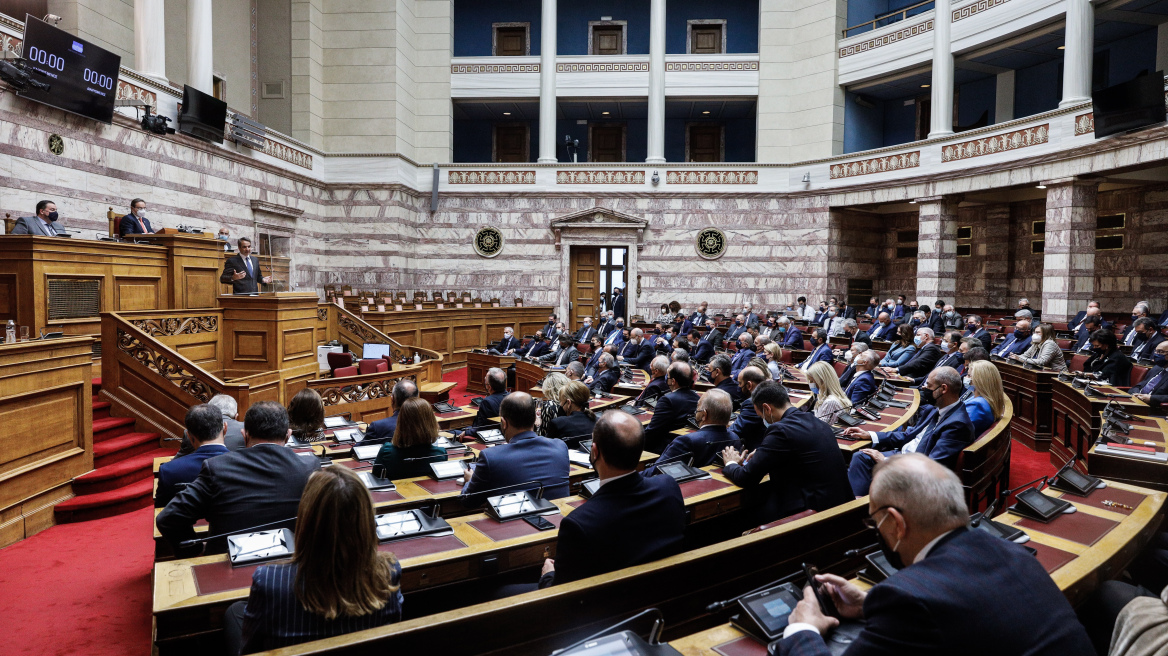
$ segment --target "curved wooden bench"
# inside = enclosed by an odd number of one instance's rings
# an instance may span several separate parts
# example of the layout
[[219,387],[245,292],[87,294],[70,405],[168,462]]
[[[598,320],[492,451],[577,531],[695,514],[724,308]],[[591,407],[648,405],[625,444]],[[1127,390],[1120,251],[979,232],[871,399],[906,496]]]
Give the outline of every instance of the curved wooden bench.
[[1013,404],[1007,397],[1006,405],[1000,418],[993,424],[972,444],[962,451],[958,459],[955,470],[962,482],[971,514],[980,511],[1009,486],[1009,465],[1011,445],[1010,429],[1009,425],[1013,417]]

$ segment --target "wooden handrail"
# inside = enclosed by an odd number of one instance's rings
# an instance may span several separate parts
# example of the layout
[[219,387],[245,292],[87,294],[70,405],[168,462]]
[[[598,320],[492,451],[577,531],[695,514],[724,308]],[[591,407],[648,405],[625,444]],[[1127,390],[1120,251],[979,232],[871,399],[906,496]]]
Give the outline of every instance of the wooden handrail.
[[[363,320],[360,316],[345,308],[338,305],[325,303],[320,306],[334,308],[337,313],[336,325],[338,338],[345,338],[351,349],[360,354],[362,342],[375,342],[393,345],[391,354],[396,362],[412,351],[420,354],[425,368],[418,382],[440,382],[442,378],[442,355],[435,351],[421,347],[403,345]],[[345,332],[361,340],[361,341],[346,337]]]
[[875,29],[882,26],[875,25],[880,21],[899,15],[901,20],[907,19],[909,11],[928,5],[933,5],[935,0],[925,0],[925,1],[899,10],[882,15],[864,23],[844,28],[841,35],[845,38],[849,37],[849,32],[866,26],[870,26]]

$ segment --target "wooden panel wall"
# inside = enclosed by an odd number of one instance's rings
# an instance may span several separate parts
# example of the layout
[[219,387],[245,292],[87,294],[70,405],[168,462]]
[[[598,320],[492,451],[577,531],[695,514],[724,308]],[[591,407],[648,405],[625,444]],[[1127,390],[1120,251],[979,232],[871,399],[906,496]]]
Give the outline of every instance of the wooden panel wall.
[[317,295],[310,293],[284,293],[256,296],[223,296],[218,300],[223,309],[223,367],[228,376],[273,371],[279,371],[279,382],[273,399],[271,391],[252,389],[253,400],[277,400],[284,404],[311,379],[316,378],[319,370],[316,359],[316,332],[318,328]]
[[471,349],[484,347],[501,339],[504,327],[513,326],[518,336],[531,334],[543,327],[554,308],[548,307],[484,307],[480,308],[454,308],[393,311],[392,309],[382,312],[371,311],[359,313],[364,320],[393,339],[406,346],[418,346],[436,351],[443,356],[443,368],[447,371],[465,366],[466,355]]

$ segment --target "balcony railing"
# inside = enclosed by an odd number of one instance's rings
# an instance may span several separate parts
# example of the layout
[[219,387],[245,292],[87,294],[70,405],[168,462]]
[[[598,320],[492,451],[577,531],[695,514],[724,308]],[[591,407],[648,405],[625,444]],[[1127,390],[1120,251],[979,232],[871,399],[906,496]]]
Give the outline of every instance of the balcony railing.
[[853,26],[845,28],[841,33],[844,38],[885,26],[925,12],[934,8],[934,0],[929,0],[877,17],[872,20]]

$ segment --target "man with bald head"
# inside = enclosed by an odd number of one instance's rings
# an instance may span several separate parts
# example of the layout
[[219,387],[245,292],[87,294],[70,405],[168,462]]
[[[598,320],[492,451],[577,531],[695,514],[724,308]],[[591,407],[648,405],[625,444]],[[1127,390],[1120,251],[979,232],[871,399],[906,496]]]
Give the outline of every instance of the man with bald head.
[[891,315],[887,312],[880,312],[875,323],[868,331],[871,340],[888,341],[892,341],[895,335],[896,326],[892,321]]
[[658,355],[652,360],[649,371],[651,379],[643,391],[634,401],[635,407],[642,407],[650,400],[655,400],[671,391],[666,378],[671,359],[663,355]]
[[693,390],[694,379],[692,367],[688,363],[674,362],[668,368],[666,381],[671,391],[658,400],[653,412],[653,416],[645,430],[645,449],[660,455],[674,437],[672,431],[684,427],[688,418],[696,409],[699,397]]
[[[525,392],[513,392],[505,397],[499,405],[500,428],[508,443],[483,450],[478,456],[477,463],[467,467],[466,483],[462,491],[466,505],[472,507],[480,506],[486,501],[487,495],[477,494],[508,486],[516,486],[532,481],[539,481],[544,485],[543,496],[549,500],[569,496],[569,457],[565,442],[540,436],[534,432],[536,405],[534,399]],[[488,496],[494,496],[503,492],[490,492]]]
[[612,388],[619,382],[620,375],[614,357],[608,353],[604,353],[600,356],[598,373],[595,379],[589,386],[590,391],[594,393],[601,392],[606,394],[611,392]]
[[997,355],[1005,358],[1012,354],[1022,354],[1028,349],[1031,343],[1031,322],[1027,319],[1023,319],[1016,323],[1012,332],[1003,342],[991,350],[991,355]]
[[607,412],[599,419],[594,427],[590,459],[598,474],[600,487],[595,494],[561,521],[557,538],[556,559],[545,561],[539,587],[573,581],[668,557],[683,550],[686,519],[683,497],[676,481],[668,475],[645,477],[638,475],[636,469],[644,447],[644,435],[640,421],[624,412]]
[[[719,389],[711,389],[701,396],[695,412],[695,416],[700,427],[698,431],[676,437],[663,452],[660,459],[662,462],[677,458],[689,453],[693,459],[693,466],[700,467],[711,465],[722,450],[728,446],[741,447],[741,442],[727,430],[733,410],[733,402],[729,394]],[[651,470],[646,470],[646,475],[652,475]]]
[[643,370],[648,368],[655,354],[655,348],[645,340],[642,329],[635,328],[631,331],[629,344],[621,351],[625,355],[618,356],[617,360],[627,363],[634,368]]
[[[876,468],[869,498],[867,523],[877,531],[884,555],[901,571],[865,592],[841,577],[826,573],[816,577],[831,597],[841,617],[865,621],[864,628],[846,650],[850,656],[949,654],[992,654],[999,656],[1090,656],[1096,652],[1068,601],[1038,560],[1017,545],[968,526],[968,512],[961,483],[953,472],[920,454],[904,454],[891,457]],[[775,656],[825,656],[830,653],[824,638],[840,622],[824,615],[810,586],[792,613],[782,639],[770,647]]]

